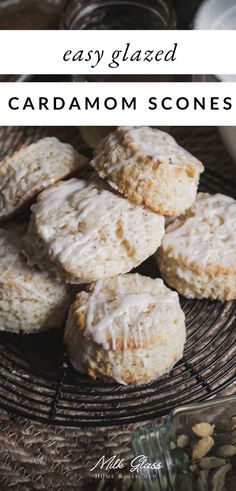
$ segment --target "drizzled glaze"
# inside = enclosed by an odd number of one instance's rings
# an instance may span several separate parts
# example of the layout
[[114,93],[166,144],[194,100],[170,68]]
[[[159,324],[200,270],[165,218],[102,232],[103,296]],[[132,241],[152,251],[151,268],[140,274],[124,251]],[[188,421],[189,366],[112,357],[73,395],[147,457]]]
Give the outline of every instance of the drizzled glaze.
[[178,218],[172,223],[167,226],[166,234],[163,239],[162,244],[163,251],[168,251],[169,256],[178,259],[179,256],[184,257],[192,264],[197,263],[199,267],[203,269],[207,266],[212,265],[230,266],[236,269],[236,201],[231,197],[220,194],[210,195],[206,193],[199,193],[196,201],[186,215]]
[[[71,359],[74,366],[79,367],[80,361],[85,370],[90,361],[93,368],[96,362],[93,354],[100,346],[104,351],[104,358],[109,366],[109,375],[119,383],[125,384],[136,367],[145,379],[145,375],[150,379],[171,368],[176,361],[181,357],[186,336],[185,331],[184,314],[180,307],[177,293],[170,290],[166,287],[161,279],[153,279],[136,274],[127,274],[104,280],[97,281],[91,292],[85,293],[80,297],[80,305],[76,304],[75,308],[71,350],[72,355]],[[81,330],[76,328],[76,319],[84,318],[84,312],[86,316],[85,327],[81,337]],[[98,370],[101,368],[98,361]]]
[[[177,293],[167,289],[161,279],[153,279],[143,277],[138,274],[130,274],[107,280],[105,282],[102,280],[98,281],[93,291],[86,302],[87,306],[86,329],[83,336],[90,338],[96,343],[103,346],[104,350],[109,350],[111,341],[112,350],[116,351],[118,341],[122,340],[123,352],[128,350],[129,339],[131,338],[137,348],[150,347],[153,335],[157,335],[158,329],[162,329],[162,323],[171,324],[176,315],[176,311],[181,314],[182,319],[184,318],[179,305]],[[113,289],[107,290],[107,282],[113,281]],[[82,311],[85,305],[81,305],[76,312]]]
[[[127,269],[131,269],[136,264],[155,251],[159,244],[164,231],[164,218],[146,210],[141,206],[134,205],[125,199],[110,192],[100,181],[88,184],[84,180],[72,179],[46,190],[42,193],[36,205],[32,208],[36,221],[37,230],[41,238],[48,244],[50,257],[59,261],[66,269],[75,270],[82,268],[87,264],[90,268],[92,260],[95,268],[105,268],[111,265],[119,269],[119,263],[117,257],[121,256],[120,261],[128,261]],[[143,244],[146,240],[147,250],[143,250]],[[121,234],[117,233],[120,226]]]
[[[153,162],[158,162],[163,165],[169,165],[177,167],[181,167],[187,165],[192,167],[198,175],[204,170],[202,163],[179,145],[172,136],[162,131],[148,127],[121,127],[109,135],[104,142],[98,148],[95,157],[92,161],[92,165],[96,168],[100,168],[99,163],[102,151],[107,157],[100,170],[105,169],[106,175],[118,171],[130,162],[134,160],[134,153],[136,162],[142,157],[150,156]],[[132,157],[123,160],[118,158],[115,163],[111,163],[111,157],[114,150],[119,144],[126,145],[132,149]]]
[[79,154],[71,145],[62,143],[56,137],[46,137],[28,146],[23,148],[11,157],[6,157],[0,164],[0,215],[4,216],[10,214],[24,202],[31,198],[33,194],[38,194],[39,190],[46,188],[67,175],[85,165],[86,159]]

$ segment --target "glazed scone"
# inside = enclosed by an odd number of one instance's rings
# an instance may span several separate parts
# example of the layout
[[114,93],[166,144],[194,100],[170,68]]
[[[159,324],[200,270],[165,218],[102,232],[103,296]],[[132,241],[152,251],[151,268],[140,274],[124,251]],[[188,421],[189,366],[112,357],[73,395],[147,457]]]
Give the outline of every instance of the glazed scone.
[[65,280],[72,283],[89,283],[104,278],[127,272],[138,265],[155,252],[164,234],[164,218],[138,205],[133,204],[121,196],[111,191],[102,180],[97,179],[96,182],[74,179],[60,183],[46,190],[39,195],[37,202],[32,208],[32,215],[28,232],[25,239],[26,247],[30,255],[35,257],[38,264],[43,264]]
[[27,226],[23,224],[12,223],[1,227],[0,232],[0,329],[16,333],[21,331],[25,333],[31,333],[61,326],[66,318],[70,301],[70,297],[68,289],[64,284],[53,279],[46,273],[41,272],[34,268],[28,266],[21,252],[22,244],[22,238],[26,231]]
[[75,369],[87,372],[91,378],[101,377],[106,380],[114,380],[122,384],[138,384],[148,382],[168,372],[182,356],[186,337],[185,322],[185,317],[179,303],[178,294],[168,289],[161,279],[154,279],[136,274],[127,274],[100,281],[90,286],[89,290],[80,292],[71,306],[65,332],[65,340],[70,360]]
[[177,218],[167,226],[166,233],[162,242],[162,246],[156,254],[158,264],[163,277],[166,283],[188,298],[207,298],[223,300],[229,300],[236,299],[236,202],[233,198],[220,194],[211,195],[206,193],[199,193],[196,202],[184,215]]
[[202,163],[177,144],[173,137],[162,131],[146,127],[120,127],[108,136],[96,147],[94,157],[91,164],[97,171],[99,176],[107,180],[111,186],[137,204],[141,204],[158,213],[169,216],[176,216],[182,213],[191,206],[196,197],[199,175],[204,169]]
[[46,137],[28,146],[24,146],[10,157],[6,157],[0,164],[0,220],[5,219],[22,209],[34,199],[34,197],[44,189],[56,182],[72,174],[76,171],[84,168],[88,160],[80,154],[69,144],[62,143],[56,137]]

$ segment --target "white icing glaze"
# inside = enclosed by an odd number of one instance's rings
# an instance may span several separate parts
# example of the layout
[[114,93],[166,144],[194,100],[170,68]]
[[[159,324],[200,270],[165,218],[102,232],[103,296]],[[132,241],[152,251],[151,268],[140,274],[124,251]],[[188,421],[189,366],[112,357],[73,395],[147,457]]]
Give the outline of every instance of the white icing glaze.
[[111,378],[122,384],[135,382],[139,383],[153,379],[165,373],[181,358],[186,337],[185,324],[185,316],[180,306],[177,293],[170,290],[166,287],[161,279],[153,279],[136,274],[127,274],[97,281],[89,291],[78,294],[77,300],[72,309],[66,329],[66,342],[69,352],[70,359],[74,367],[79,370],[91,371],[94,376]]
[[[184,314],[180,307],[177,293],[170,290],[166,287],[161,279],[153,280],[137,274],[130,274],[116,277],[107,280],[101,280],[96,283],[92,291],[84,296],[84,299],[76,310],[77,314],[86,310],[86,327],[81,341],[78,329],[74,329],[73,333],[77,338],[78,347],[70,350],[74,353],[71,359],[80,361],[80,356],[84,363],[93,362],[94,343],[103,348],[109,361],[109,367],[112,371],[112,376],[118,383],[125,384],[125,378],[128,372],[132,370],[137,362],[139,368],[139,372],[148,373],[150,378],[156,374],[155,367],[155,361],[162,373],[173,365],[181,356],[185,339],[185,333]],[[90,347],[91,353],[87,353]]]
[[32,211],[37,213],[39,217],[49,213],[51,209],[52,210],[59,210],[62,205],[67,202],[74,198],[76,192],[77,193],[86,186],[86,182],[82,180],[72,179],[68,181],[61,182],[57,185],[48,189],[48,190],[44,191],[43,195],[44,199],[40,199],[39,202],[32,206]]
[[[106,315],[95,325],[87,321],[87,326],[85,335],[89,337],[93,337],[93,340],[98,344],[102,344],[106,350],[110,348],[106,341],[106,337],[104,337],[104,333],[108,327],[110,332],[111,330],[113,334],[112,339],[112,349],[115,350],[116,348],[116,341],[115,337],[114,332],[110,327],[115,319],[120,316],[125,314],[134,307],[136,307],[143,311],[150,305],[156,303],[156,297],[148,294],[137,293],[133,294],[126,294],[125,296],[121,296],[121,300],[119,306],[113,310],[113,311]],[[124,330],[124,350],[127,349],[128,335],[128,329],[126,329],[128,322],[124,322],[125,327]],[[91,308],[92,313],[94,308],[92,300],[88,307],[88,312]],[[141,332],[139,329],[139,340],[140,344],[142,343],[141,336]]]
[[[106,261],[112,254],[113,243],[117,249],[126,240],[134,251],[134,255],[139,252],[139,248],[136,244],[139,237],[142,237],[144,230],[144,219],[153,235],[158,228],[164,233],[164,218],[145,209],[141,206],[135,205],[122,197],[116,195],[104,188],[102,184],[94,183],[86,184],[84,180],[72,179],[46,190],[42,193],[37,203],[31,208],[35,216],[40,236],[49,245],[49,254],[53,259],[57,258],[62,264],[69,262],[71,267],[75,267],[96,257],[97,252],[96,248],[99,248],[99,259]],[[122,227],[122,233],[120,239],[116,234],[116,225],[119,221]],[[130,233],[129,220],[132,220],[134,234]]]
[[[183,148],[179,146],[172,136],[160,130],[149,128],[151,127],[121,127],[109,135],[106,140],[105,147],[108,151],[108,156],[103,166],[107,173],[109,179],[109,173],[119,170],[126,165],[130,161],[134,161],[133,156],[124,160],[119,160],[115,163],[111,164],[109,157],[120,142],[119,141],[119,137],[129,139],[137,147],[135,150],[135,158],[136,162],[141,156],[150,156],[153,162],[159,161],[163,165],[169,165],[177,167],[181,167],[185,165],[191,165],[198,175],[200,173],[204,170],[202,163]],[[92,164],[96,169],[96,164],[100,159],[100,147],[98,147],[97,156],[92,160]],[[142,175],[140,171],[140,179],[142,179]]]
[[51,137],[46,137],[22,149],[11,157],[8,157],[0,163],[0,174],[1,178],[0,189],[0,212],[1,216],[9,215],[24,202],[31,198],[41,190],[48,187],[78,168],[85,164],[86,159],[78,154],[78,153],[71,145],[60,142],[57,138]]
[[110,351],[108,353],[109,360],[113,370],[113,374],[114,380],[118,383],[123,385],[127,385],[125,381],[123,380],[121,372],[122,368],[122,367],[118,365],[115,359],[114,352]]
[[200,268],[204,269],[207,265],[232,266],[235,270],[236,266],[236,201],[231,197],[220,194],[211,195],[204,193],[199,193],[196,201],[188,214],[191,216],[177,218],[174,222],[169,224],[162,242],[163,251],[169,250],[168,255],[176,259],[180,256],[185,257],[190,264],[196,262]]
[[[155,332],[158,327],[158,323],[163,321],[163,314],[166,322],[171,324],[171,319],[176,308],[180,310],[177,293],[166,288],[160,279],[150,280],[153,284],[154,294],[144,291],[140,293],[143,289],[141,276],[137,274],[135,275],[118,276],[116,279],[116,292],[111,295],[104,291],[104,287],[103,280],[98,281],[94,289],[87,302],[87,308],[86,329],[83,336],[90,338],[96,343],[103,346],[104,350],[109,350],[109,339],[112,339],[112,349],[114,352],[117,348],[117,341],[121,338],[123,342],[123,353],[127,351],[129,337],[133,338],[137,347],[142,347],[145,339],[145,345],[150,346],[150,331]],[[135,284],[127,288],[126,278],[128,276],[135,280]],[[140,315],[147,314],[147,319],[140,321]],[[77,310],[78,312],[85,307],[81,305]]]

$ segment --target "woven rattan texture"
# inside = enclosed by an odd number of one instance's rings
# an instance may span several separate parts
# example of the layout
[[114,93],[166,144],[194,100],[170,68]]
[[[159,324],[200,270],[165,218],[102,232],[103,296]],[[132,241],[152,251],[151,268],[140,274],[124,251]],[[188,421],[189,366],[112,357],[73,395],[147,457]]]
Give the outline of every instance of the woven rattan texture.
[[[135,428],[147,423],[147,417],[145,422],[119,426],[84,428],[68,428],[34,422],[12,413],[0,409],[0,489],[38,490],[96,489],[95,480],[91,480],[91,469],[93,465],[103,454],[110,455],[116,454],[124,458],[127,463],[132,454],[129,444],[130,437]],[[227,185],[232,194],[232,183],[236,182],[236,168],[224,148],[215,128],[177,128],[172,131],[179,142],[202,160],[210,171],[212,190],[219,190],[221,175],[224,182],[223,192],[227,192]],[[12,152],[18,148],[23,143],[30,142],[46,135],[54,135],[81,148],[78,128],[0,128],[0,157]],[[229,375],[224,388],[224,378],[222,384],[224,394],[234,393],[235,389],[234,383],[228,385],[231,379]],[[227,364],[232,359],[228,356],[225,361],[227,370]],[[232,310],[232,320],[235,312]],[[229,365],[229,372],[233,366]],[[203,190],[205,182],[203,177]],[[213,315],[211,310],[208,315]],[[200,391],[199,398],[203,395]]]

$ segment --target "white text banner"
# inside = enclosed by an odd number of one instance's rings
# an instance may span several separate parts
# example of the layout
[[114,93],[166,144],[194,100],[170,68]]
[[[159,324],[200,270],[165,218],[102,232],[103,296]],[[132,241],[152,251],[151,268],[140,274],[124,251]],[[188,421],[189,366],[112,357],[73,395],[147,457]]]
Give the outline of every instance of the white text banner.
[[0,35],[0,74],[87,74],[91,75],[108,74],[144,74],[236,74],[236,59],[235,55],[236,37],[236,30],[180,31],[175,30],[165,31],[72,31],[32,31],[13,31],[1,30]]
[[43,125],[78,126],[101,125],[105,126],[128,125],[152,125],[156,126],[183,125],[236,125],[236,83],[113,83],[82,83],[64,82],[62,83],[2,83],[0,93],[0,125]]

